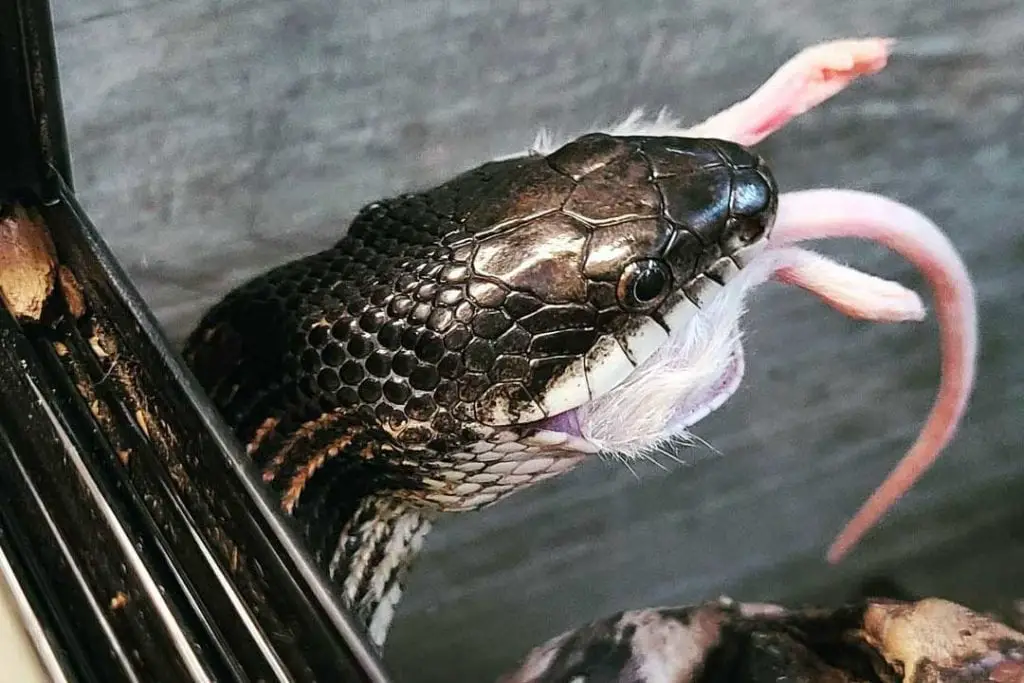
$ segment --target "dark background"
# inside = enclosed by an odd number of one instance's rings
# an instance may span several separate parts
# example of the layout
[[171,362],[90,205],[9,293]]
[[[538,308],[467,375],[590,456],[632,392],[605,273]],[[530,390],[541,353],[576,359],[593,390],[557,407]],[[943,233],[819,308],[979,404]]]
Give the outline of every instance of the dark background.
[[[622,467],[599,461],[484,512],[444,520],[430,538],[400,611],[386,654],[400,682],[488,680],[534,645],[568,627],[619,609],[696,601],[726,593],[744,600],[840,601],[866,576],[885,573],[915,592],[941,595],[982,609],[1002,607],[1024,592],[1024,460],[1021,456],[1024,360],[1019,339],[1024,252],[1022,93],[1024,89],[1024,4],[1018,1],[748,0],[682,2],[402,0],[60,0],[54,6],[77,188],[92,216],[173,338],[180,341],[202,310],[232,287],[267,267],[335,242],[358,206],[381,196],[433,183],[489,158],[525,147],[541,125],[574,130],[617,119],[635,106],[668,107],[694,121],[745,95],[800,48],[827,38],[884,34],[905,39],[889,70],[863,82],[771,139],[763,148],[784,188],[836,185],[878,191],[914,205],[945,226],[976,278],[983,330],[978,388],[962,431],[945,457],[847,562],[833,569],[822,560],[827,543],[909,445],[938,386],[936,323],[878,327],[846,320],[803,293],[769,285],[758,293],[748,322],[748,373],[743,390],[698,430],[722,455],[700,448],[681,453],[688,465],[638,466],[639,481]],[[873,272],[920,287],[921,281],[906,263],[878,247],[838,243],[825,249]]]

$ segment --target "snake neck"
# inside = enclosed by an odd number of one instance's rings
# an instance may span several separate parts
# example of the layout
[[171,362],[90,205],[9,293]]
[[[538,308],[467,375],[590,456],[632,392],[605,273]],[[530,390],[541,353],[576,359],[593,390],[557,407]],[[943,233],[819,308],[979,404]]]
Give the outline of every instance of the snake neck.
[[374,493],[355,499],[332,499],[333,507],[350,508],[346,514],[320,515],[316,505],[299,506],[294,514],[317,564],[327,575],[344,605],[360,624],[371,641],[382,648],[401,596],[405,579],[431,527],[431,519],[428,513],[390,495]]
[[411,503],[406,492],[416,484],[416,479],[399,463],[380,429],[344,411],[333,411],[305,422],[269,418],[255,429],[243,427],[235,430],[272,495],[278,499],[282,511],[295,521],[315,564],[328,576],[343,604],[354,615],[374,644],[381,648],[401,595],[403,581],[430,528],[430,512]]
[[361,624],[369,637],[378,647],[382,646],[402,592],[402,584],[431,526],[430,513],[400,498],[403,481],[388,462],[370,455],[361,439],[351,435],[338,437],[335,431],[332,444],[348,444],[335,450],[320,443],[318,432],[309,431],[310,438],[301,440],[301,447],[270,452],[288,452],[288,457],[277,464],[257,461],[273,492],[280,497],[284,511],[296,521],[314,561],[327,575],[344,605]]
[[431,521],[424,513],[399,500],[386,496],[372,495],[361,500],[351,518],[343,524],[337,535],[333,550],[326,559],[325,568],[329,577],[339,588],[340,595],[346,606],[361,623],[372,642],[380,648],[383,644],[402,593],[405,578],[431,527]]

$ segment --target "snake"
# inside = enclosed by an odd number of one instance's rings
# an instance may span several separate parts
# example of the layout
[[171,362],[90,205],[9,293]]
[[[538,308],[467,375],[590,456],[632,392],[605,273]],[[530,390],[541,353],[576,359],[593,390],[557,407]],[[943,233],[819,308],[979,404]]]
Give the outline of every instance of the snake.
[[[189,365],[302,532],[319,564],[341,580],[345,594],[379,639],[391,586],[405,566],[393,553],[419,542],[433,513],[478,509],[566,471],[599,450],[587,436],[583,414],[587,404],[604,399],[691,321],[766,243],[778,203],[778,186],[764,159],[736,143],[714,139],[595,135],[580,137],[552,153],[489,162],[430,189],[371,203],[358,213],[344,238],[328,249],[277,268],[234,290],[206,314],[185,347]],[[733,385],[712,381],[693,406],[679,405],[659,431],[682,432],[700,407],[721,402]]]
[[792,246],[801,240],[853,234],[884,242],[917,263],[936,290],[943,343],[943,380],[937,401],[915,447],[850,527],[861,534],[935,457],[952,435],[972,384],[976,344],[973,293],[962,263],[939,229],[908,207],[879,197],[837,190],[781,194],[774,173],[752,145],[851,81],[884,65],[886,42],[840,41],[806,50],[781,68],[750,98],[692,128],[630,120],[624,125],[484,163],[435,186],[374,201],[358,211],[342,238],[322,251],[285,263],[237,287],[206,312],[183,346],[184,360],[247,452],[264,483],[374,645],[383,645],[405,578],[437,515],[484,508],[602,454],[627,459],[687,442],[689,429],[735,393],[745,368],[737,324],[747,290],[771,277],[805,288],[848,315],[883,321],[920,320],[924,307],[913,292]]

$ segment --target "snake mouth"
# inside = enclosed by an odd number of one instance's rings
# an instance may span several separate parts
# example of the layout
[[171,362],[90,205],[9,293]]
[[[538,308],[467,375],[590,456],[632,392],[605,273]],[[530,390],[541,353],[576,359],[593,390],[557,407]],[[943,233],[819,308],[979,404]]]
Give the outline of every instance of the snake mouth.
[[[745,369],[745,357],[742,343],[736,342],[730,351],[727,362],[719,375],[712,381],[694,390],[685,400],[675,405],[665,426],[666,432],[678,435],[720,408],[733,396],[741,384]],[[576,444],[576,450],[600,450],[588,427],[585,437],[580,415],[589,416],[587,405],[571,409],[538,423],[538,429],[560,433],[582,440],[587,446]]]
[[[707,354],[694,356],[722,360],[723,364],[705,363],[718,371],[706,394],[697,391],[695,401],[681,403],[675,423],[665,419],[663,427],[694,422],[724,402],[742,374],[742,357],[731,350],[739,348],[736,328],[746,290],[769,278],[804,289],[851,318],[878,322],[922,321],[926,310],[917,294],[895,283],[841,265],[825,257],[793,245],[810,240],[851,236],[884,244],[917,265],[933,290],[941,340],[942,370],[938,396],[915,444],[836,540],[828,556],[833,562],[843,555],[927,469],[951,439],[964,412],[973,383],[977,350],[977,325],[973,286],[965,266],[949,240],[933,222],[903,204],[865,193],[830,189],[783,194],[772,244],[740,273],[689,325],[685,334],[674,334],[672,339],[683,338],[677,357],[700,346]],[[639,367],[606,396],[584,404],[569,414],[549,419],[551,429],[572,429],[582,440],[597,441],[594,436],[609,438],[618,452],[637,453],[664,439],[666,434],[632,427],[633,416],[645,417],[636,407],[668,403],[662,378],[669,373],[659,372],[658,358],[672,357],[672,344],[664,344],[644,367]],[[717,345],[700,324],[715,320],[729,328],[732,342]],[[729,362],[738,363],[729,371]]]
[[[905,257],[919,269],[932,290],[939,327],[942,362],[938,396],[913,446],[840,534],[829,551],[829,561],[836,561],[864,535],[931,465],[953,437],[966,408],[975,377],[978,342],[977,313],[972,280],[954,246],[935,223],[905,205],[871,194],[833,189],[781,194],[772,250],[778,256],[787,255],[785,245],[820,239],[851,237],[879,242]],[[891,41],[871,39],[820,44],[804,51],[781,67],[752,95],[695,126],[684,127],[665,111],[649,121],[639,111],[608,132],[614,135],[658,135],[715,137],[753,146],[785,125],[788,121],[838,93],[859,76],[876,72],[885,66]],[[896,284],[842,266],[811,252],[790,248],[788,261],[768,270],[770,278],[808,290],[835,309],[853,318],[878,322],[920,321],[925,309],[915,293]],[[602,408],[594,400],[556,415],[553,410],[544,422],[552,429],[570,430],[583,443],[595,425],[629,424],[629,420]],[[698,419],[730,396],[730,370],[718,374],[719,389],[712,389],[703,402],[682,403],[680,423]],[[557,147],[549,135],[541,135],[533,147],[537,153],[547,153]],[[724,354],[740,361],[733,373],[742,376],[742,355]],[[641,375],[635,369],[621,385]],[[623,440],[634,447],[644,439],[628,440]],[[656,393],[650,395],[655,400],[664,402]]]
[[[775,260],[759,256],[767,250],[765,240],[731,262],[726,276],[712,279],[702,274],[663,307],[659,319],[643,318],[634,328],[614,339],[617,353],[589,354],[574,379],[591,393],[588,401],[538,422],[538,429],[565,433],[603,451],[632,457],[665,441],[687,437],[687,429],[721,407],[740,387],[745,367],[739,324],[747,292],[770,276]],[[727,271],[719,265],[718,273]]]
[[[619,343],[632,351],[604,358],[584,375],[592,394],[587,401],[539,422],[537,428],[565,433],[600,450],[633,457],[670,442],[690,439],[689,428],[722,406],[739,389],[746,366],[739,325],[750,290],[770,279],[797,285],[825,301],[828,305],[852,317],[891,322],[923,319],[925,309],[916,294],[895,283],[845,267],[795,245],[787,226],[783,227],[781,239],[764,239],[743,256],[725,278],[703,278],[696,287],[684,288],[683,295],[666,307],[660,321],[645,320]],[[592,376],[606,380],[602,392],[593,391]],[[840,198],[844,195],[834,192],[826,196]]]

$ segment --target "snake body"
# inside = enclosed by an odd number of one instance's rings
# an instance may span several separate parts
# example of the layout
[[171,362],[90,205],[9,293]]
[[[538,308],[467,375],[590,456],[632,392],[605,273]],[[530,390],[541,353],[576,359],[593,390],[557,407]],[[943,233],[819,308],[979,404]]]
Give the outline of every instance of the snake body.
[[329,249],[279,267],[235,289],[207,313],[186,344],[185,359],[254,460],[285,511],[296,518],[314,554],[379,643],[383,639],[405,569],[435,512],[478,509],[526,486],[564,472],[598,449],[575,419],[579,408],[614,389],[714,297],[768,239],[777,205],[777,186],[763,160],[743,147],[723,140],[669,137],[622,137],[591,133],[547,155],[533,154],[486,163],[434,188],[375,202],[360,210],[345,236]]

